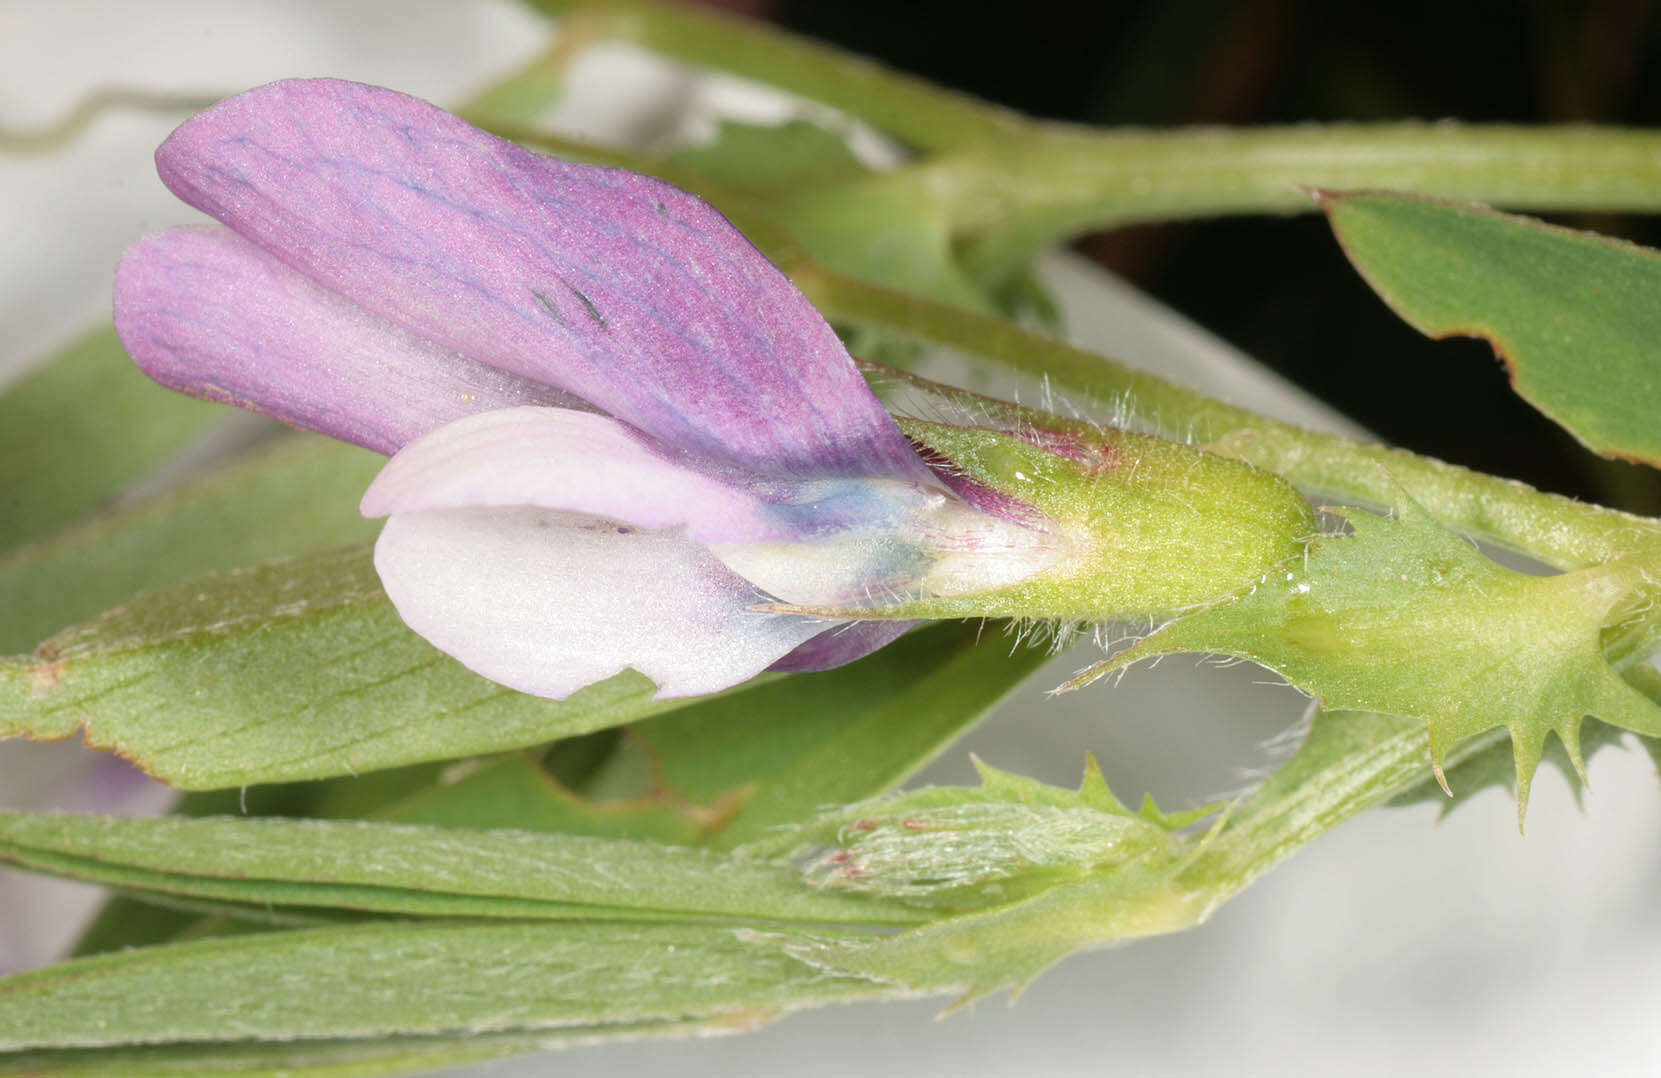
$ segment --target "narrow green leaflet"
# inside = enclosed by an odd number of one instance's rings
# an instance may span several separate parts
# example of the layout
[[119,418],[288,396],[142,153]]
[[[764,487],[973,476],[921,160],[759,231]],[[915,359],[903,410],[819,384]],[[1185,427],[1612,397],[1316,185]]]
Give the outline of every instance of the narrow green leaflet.
[[353,1038],[565,1029],[603,1033],[608,1026],[701,1018],[757,1021],[797,1006],[895,994],[897,989],[860,975],[828,971],[792,956],[787,949],[841,938],[832,933],[788,934],[721,925],[635,922],[500,922],[408,921],[289,931],[140,949],[81,959],[0,980],[0,1051],[280,1038]]
[[169,817],[157,819],[0,813],[0,858],[22,866],[121,887],[241,902],[443,916],[532,917],[721,917],[853,924],[904,923],[922,919],[893,904],[815,888],[793,868],[701,850],[632,840],[347,821]]
[[1650,734],[1661,732],[1661,711],[1611,669],[1600,651],[1600,632],[1647,584],[1636,567],[1620,564],[1545,577],[1530,576],[1504,568],[1406,502],[1397,520],[1346,510],[1355,534],[1316,538],[1305,561],[1274,573],[1248,591],[1173,621],[1143,641],[1079,675],[1072,688],[1151,656],[1173,652],[1210,652],[1250,659],[1280,674],[1330,708],[1416,717],[1428,725],[1430,755],[1439,776],[1450,747],[1481,732],[1506,727],[1512,736],[1520,815],[1548,733],[1556,733],[1577,770],[1582,770],[1578,728],[1589,713],[1622,728]]
[[203,789],[351,774],[429,760],[506,750],[630,721],[680,705],[680,701],[654,701],[651,681],[628,671],[557,702],[516,693],[472,674],[406,629],[382,593],[365,549],[350,548],[211,576],[141,596],[46,642],[34,655],[0,659],[0,735],[58,739],[81,733],[91,745],[111,748],[179,789]]
[[0,394],[0,552],[36,539],[65,526],[146,474],[225,414],[213,406],[168,392],[152,383],[133,366],[111,328],[106,326],[87,334]]
[[62,628],[93,617],[138,592],[276,558],[309,553],[374,538],[381,522],[366,520],[357,512],[358,498],[385,460],[374,453],[311,435],[292,435],[250,453],[202,477],[184,482],[149,501],[83,522],[0,557],[0,654],[29,650]]
[[[184,794],[171,809],[173,816],[194,817],[219,816],[264,816],[353,818],[416,786],[431,783],[446,766],[442,761],[328,780],[228,788]],[[272,908],[224,905],[217,913],[199,909],[200,900],[183,900],[154,891],[128,891],[111,895],[77,941],[71,954],[84,955],[247,930],[248,922],[272,923],[253,916]],[[293,916],[298,908],[285,909],[284,916]],[[304,914],[315,918],[318,912],[315,907]]]
[[1473,206],[1402,195],[1376,193],[1326,194],[1321,200],[1346,254],[1385,301],[1408,322],[1431,337],[1474,336],[1488,339],[1508,368],[1516,392],[1595,451],[1661,465],[1661,283],[1661,254],[1637,246]]

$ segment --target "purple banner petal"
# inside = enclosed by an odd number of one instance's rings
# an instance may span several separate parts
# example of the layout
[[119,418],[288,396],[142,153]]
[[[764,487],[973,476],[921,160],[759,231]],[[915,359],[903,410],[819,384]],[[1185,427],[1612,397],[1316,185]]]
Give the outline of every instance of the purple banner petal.
[[333,79],[274,83],[221,103],[185,123],[157,152],[158,170],[170,188],[324,287],[427,340],[491,366],[564,389],[676,448],[744,464],[753,470],[798,476],[884,475],[926,481],[927,473],[860,377],[834,333],[795,287],[710,206],[683,191],[641,174],[548,159],[489,135],[425,102],[387,90]]
[[566,393],[440,349],[322,289],[236,234],[217,228],[179,228],[145,237],[128,250],[116,272],[115,323],[125,347],[141,368],[159,383],[178,391],[263,412],[293,425],[389,454],[428,431],[470,414],[525,404],[587,407]]

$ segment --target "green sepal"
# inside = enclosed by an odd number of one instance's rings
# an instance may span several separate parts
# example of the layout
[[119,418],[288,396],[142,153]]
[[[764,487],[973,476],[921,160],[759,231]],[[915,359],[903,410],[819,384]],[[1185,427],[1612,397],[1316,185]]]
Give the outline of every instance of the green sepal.
[[1057,553],[1045,567],[1013,585],[968,595],[915,598],[857,611],[813,608],[814,613],[883,618],[1017,617],[1076,621],[1172,614],[1232,593],[1302,551],[1302,541],[1315,530],[1315,516],[1297,491],[1274,474],[1180,443],[1145,434],[1046,417],[1047,427],[1024,426],[1018,431],[900,418],[901,429],[972,500],[1044,534]]

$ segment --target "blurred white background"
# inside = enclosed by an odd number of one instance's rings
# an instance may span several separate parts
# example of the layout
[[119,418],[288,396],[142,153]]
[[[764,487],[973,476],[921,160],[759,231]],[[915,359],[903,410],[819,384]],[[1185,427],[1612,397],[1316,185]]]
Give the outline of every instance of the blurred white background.
[[[1526,839],[1518,835],[1510,798],[1491,790],[1438,825],[1434,806],[1374,811],[1314,844],[1192,933],[1074,958],[1035,983],[1012,1008],[999,998],[938,1022],[939,1001],[808,1011],[747,1036],[588,1047],[550,1058],[479,1067],[480,1074],[543,1073],[557,1067],[618,1074],[979,1075],[1213,1074],[1661,1074],[1661,788],[1642,754],[1611,752],[1596,758],[1583,812],[1554,773],[1537,782]],[[121,3],[116,0],[0,0],[0,127],[29,128],[52,123],[91,89],[115,85],[216,96],[289,75],[335,75],[388,85],[446,104],[544,47],[541,21],[510,3],[418,0]],[[971,782],[966,753],[1054,782],[1075,783],[1085,750],[1098,754],[1116,791],[1129,801],[1149,789],[1169,808],[1234,790],[1271,759],[1264,743],[1297,719],[1302,699],[1248,666],[1222,670],[1178,659],[1056,702],[1039,693],[1086,659],[1063,656],[1053,671],[929,770],[931,782]],[[13,375],[106,312],[111,268],[123,246],[144,231],[193,219],[154,179],[149,153],[180,117],[124,112],[103,116],[71,144],[43,154],[0,156],[0,380]],[[1113,282],[1062,266],[1075,331],[1094,346],[1209,383],[1240,400],[1318,421],[1319,416],[1215,342],[1148,309]],[[589,83],[559,113],[595,135],[640,117],[625,81],[691,105],[732,96],[698,92],[687,76],[618,55],[578,70]],[[44,960],[91,896],[66,884],[47,891],[0,872],[0,965]],[[81,760],[61,747],[0,743],[0,806],[77,805],[70,779]]]

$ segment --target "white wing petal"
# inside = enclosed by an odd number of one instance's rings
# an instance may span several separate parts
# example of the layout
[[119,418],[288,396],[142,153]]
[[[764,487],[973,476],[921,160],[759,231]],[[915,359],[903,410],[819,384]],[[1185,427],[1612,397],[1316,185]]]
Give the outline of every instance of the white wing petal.
[[479,674],[520,691],[559,699],[630,667],[655,681],[660,698],[710,693],[742,682],[835,623],[748,609],[763,597],[703,548],[675,532],[637,530],[592,517],[530,507],[437,510],[396,514],[388,521],[376,546],[376,568],[389,595],[408,626]]

